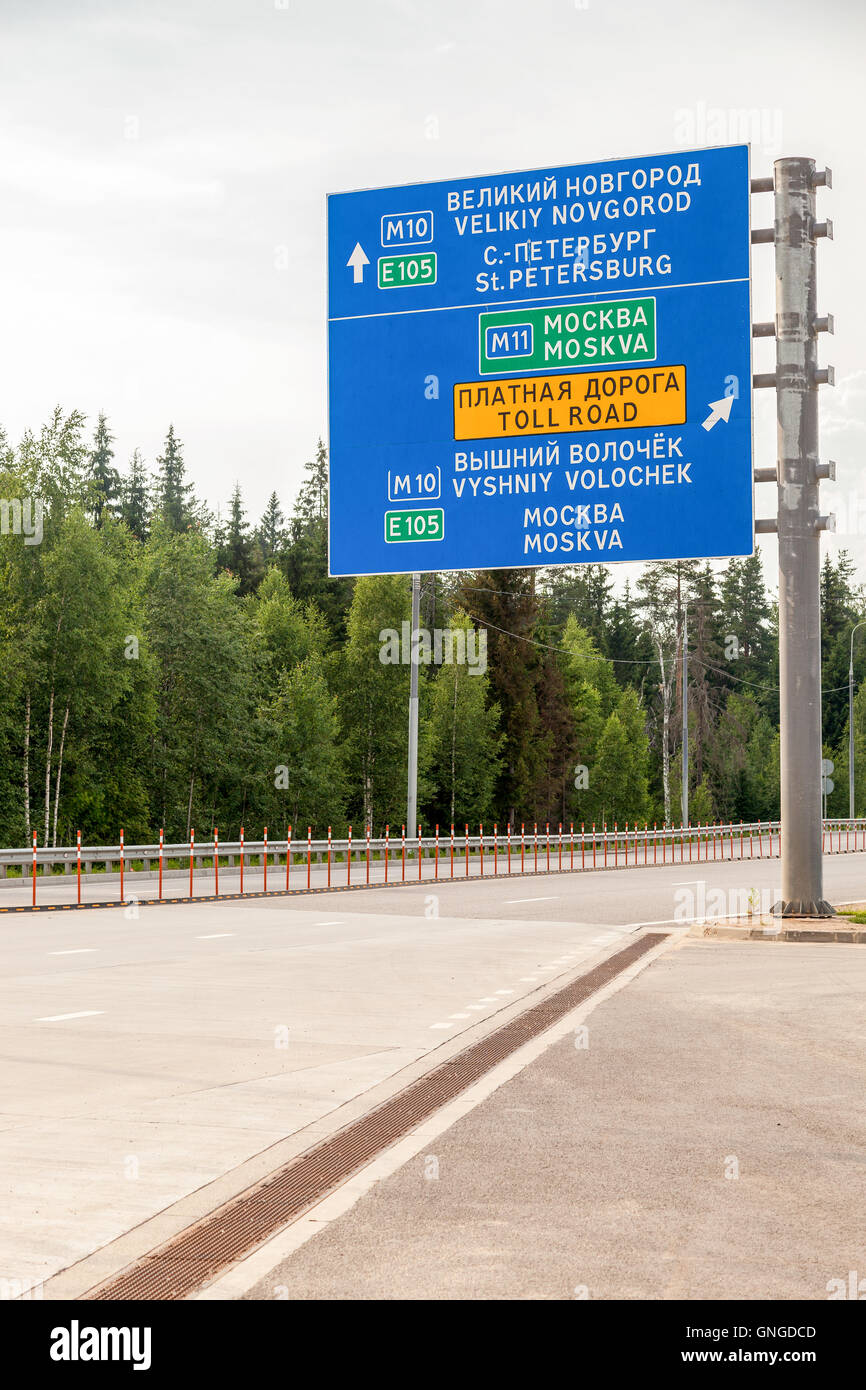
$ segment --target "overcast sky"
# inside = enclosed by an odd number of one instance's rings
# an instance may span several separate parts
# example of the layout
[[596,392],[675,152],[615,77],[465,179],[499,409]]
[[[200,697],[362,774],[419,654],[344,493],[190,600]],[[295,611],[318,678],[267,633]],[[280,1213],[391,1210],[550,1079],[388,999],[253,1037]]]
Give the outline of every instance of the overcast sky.
[[[151,466],[173,420],[196,491],[222,510],[237,479],[256,520],[274,488],[288,510],[318,435],[325,435],[325,198],[326,192],[752,140],[752,174],[771,173],[774,156],[810,155],[833,168],[834,189],[819,192],[819,212],[835,221],[835,241],[819,243],[819,310],[836,314],[836,336],[822,341],[822,362],[835,364],[838,386],[822,391],[822,454],[838,462],[838,484],[823,487],[840,524],[831,548],[851,548],[866,582],[866,493],[860,481],[866,430],[864,83],[866,7],[861,0],[713,0],[335,0],[0,0],[0,223],[3,245],[0,350],[0,418],[12,439],[43,421],[56,403],[110,416],[120,466],[138,446]],[[754,317],[773,315],[772,246],[753,252]],[[756,392],[756,462],[775,459],[774,392]],[[772,197],[753,199],[753,226],[772,223]],[[770,340],[755,344],[755,370],[773,369]],[[757,515],[771,513],[774,489],[757,489]],[[773,540],[764,544],[770,578],[776,561]]]

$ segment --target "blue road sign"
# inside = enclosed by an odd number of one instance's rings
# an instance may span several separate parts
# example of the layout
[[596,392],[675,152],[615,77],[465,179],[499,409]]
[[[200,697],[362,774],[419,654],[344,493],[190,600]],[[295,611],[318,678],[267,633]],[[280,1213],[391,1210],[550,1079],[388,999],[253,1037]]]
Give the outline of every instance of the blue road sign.
[[749,151],[746,145],[333,195],[328,198],[330,469],[330,573],[344,575],[743,555],[753,551]]

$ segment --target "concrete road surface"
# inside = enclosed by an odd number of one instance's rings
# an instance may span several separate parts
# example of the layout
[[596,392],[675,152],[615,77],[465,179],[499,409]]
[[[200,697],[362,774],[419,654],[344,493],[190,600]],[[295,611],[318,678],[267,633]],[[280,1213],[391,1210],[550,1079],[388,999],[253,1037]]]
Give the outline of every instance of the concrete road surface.
[[824,1299],[848,1284],[851,1269],[866,1276],[866,1106],[866,951],[861,947],[686,941],[590,1013],[586,1048],[567,1036],[472,1110],[260,1280],[248,1296],[259,1299]]
[[[40,1281],[165,1212],[154,1240],[180,1227],[189,1214],[174,1206],[198,1194],[204,1211],[214,1183],[240,1181],[254,1158],[268,1172],[271,1148],[294,1135],[302,1148],[317,1122],[460,1037],[553,980],[567,978],[646,923],[688,921],[712,890],[732,902],[744,892],[772,895],[779,874],[776,860],[586,874],[463,883],[183,906],[0,917],[0,988],[3,1065],[0,1083],[0,1192],[6,1217],[0,1244],[0,1280]],[[861,854],[826,860],[826,890],[837,901],[866,896]]]

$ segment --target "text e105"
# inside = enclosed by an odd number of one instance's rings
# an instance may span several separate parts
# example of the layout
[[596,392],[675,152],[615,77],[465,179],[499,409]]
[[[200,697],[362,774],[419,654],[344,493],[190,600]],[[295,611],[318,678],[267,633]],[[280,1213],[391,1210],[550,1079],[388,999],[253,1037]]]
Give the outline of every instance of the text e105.
[[389,543],[403,543],[415,541],[441,541],[444,537],[444,510],[440,508],[434,509],[390,511],[385,513],[385,541]]
[[437,276],[437,254],[433,252],[421,254],[407,254],[382,257],[378,258],[378,285],[380,289],[413,287],[435,284]]

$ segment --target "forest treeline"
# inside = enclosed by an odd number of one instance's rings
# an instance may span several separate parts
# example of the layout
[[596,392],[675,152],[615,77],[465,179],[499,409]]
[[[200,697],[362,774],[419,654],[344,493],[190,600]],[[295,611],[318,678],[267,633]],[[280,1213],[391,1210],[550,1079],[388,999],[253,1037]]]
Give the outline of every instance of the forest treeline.
[[[320,441],[288,514],[275,491],[258,523],[248,519],[239,485],[223,518],[215,517],[188,482],[182,441],[170,426],[160,455],[149,468],[137,450],[125,468],[117,467],[109,423],[102,414],[92,432],[82,414],[57,409],[44,427],[14,445],[0,432],[0,644],[4,677],[0,694],[0,840],[5,846],[27,844],[34,829],[40,844],[115,842],[122,825],[127,842],[207,836],[216,824],[223,838],[300,828],[399,827],[405,816],[409,665],[382,661],[383,635],[411,618],[408,576],[332,580],[327,573],[327,458]],[[687,611],[691,822],[769,818],[779,815],[777,619],[757,554],[717,568],[700,561],[652,563],[618,595],[605,566],[424,575],[421,622],[428,630],[469,629],[487,633],[487,670],[457,663],[421,666],[418,813],[424,826],[680,821],[682,622]],[[849,556],[824,560],[821,579],[825,754],[836,762],[829,814],[847,815],[848,657],[851,628],[866,611]],[[855,644],[857,812],[866,812],[866,652]]]

